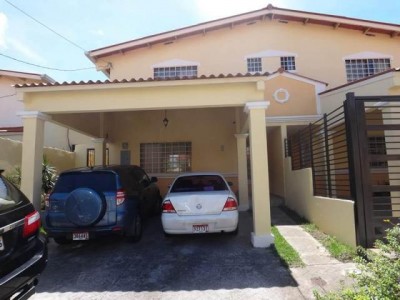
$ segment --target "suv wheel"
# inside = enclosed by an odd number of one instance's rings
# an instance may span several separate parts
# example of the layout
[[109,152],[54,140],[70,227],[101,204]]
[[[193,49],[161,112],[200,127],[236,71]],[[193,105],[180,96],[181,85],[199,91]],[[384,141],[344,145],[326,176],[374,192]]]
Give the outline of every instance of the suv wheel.
[[105,213],[106,209],[106,201],[104,195],[95,191],[95,190],[88,188],[79,188],[72,191],[68,196],[66,201],[65,210],[66,216],[70,222],[78,226],[91,226],[99,222],[103,217]]
[[138,213],[134,218],[129,228],[128,228],[126,236],[130,242],[137,242],[141,239],[142,233],[142,217]]

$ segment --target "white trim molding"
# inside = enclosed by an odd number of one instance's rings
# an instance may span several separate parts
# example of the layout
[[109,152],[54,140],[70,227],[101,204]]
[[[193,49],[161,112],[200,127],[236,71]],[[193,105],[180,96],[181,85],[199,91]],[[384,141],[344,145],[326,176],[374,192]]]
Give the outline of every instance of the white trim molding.
[[266,123],[289,123],[294,122],[292,123],[299,122],[308,122],[306,123],[314,122],[322,118],[322,115],[300,115],[298,116],[275,116],[265,117]]
[[201,64],[198,62],[194,61],[190,61],[178,59],[173,59],[165,61],[152,65],[152,68],[172,67],[193,66],[198,66]]
[[356,53],[343,57],[343,61],[347,60],[356,59],[388,59],[393,60],[393,56],[388,54],[381,53],[370,51],[366,51],[362,52]]
[[[279,88],[274,92],[273,97],[275,101],[281,104],[283,104],[287,102],[289,100],[290,96],[289,92],[285,89],[283,88]],[[283,94],[283,96],[281,99],[280,94]]]
[[245,106],[244,111],[245,113],[249,113],[250,110],[255,109],[262,109],[266,110],[269,107],[270,103],[269,101],[255,101],[253,102],[247,102]]
[[264,50],[266,51],[256,52],[258,53],[253,53],[246,55],[244,59],[246,60],[249,58],[255,58],[260,57],[258,58],[269,57],[283,57],[292,56],[297,57],[298,55],[297,53],[287,52],[288,51],[272,50]]
[[51,116],[48,115],[39,111],[20,111],[15,114],[18,116],[19,116],[24,119],[27,118],[37,118],[46,121],[48,121],[52,119]]

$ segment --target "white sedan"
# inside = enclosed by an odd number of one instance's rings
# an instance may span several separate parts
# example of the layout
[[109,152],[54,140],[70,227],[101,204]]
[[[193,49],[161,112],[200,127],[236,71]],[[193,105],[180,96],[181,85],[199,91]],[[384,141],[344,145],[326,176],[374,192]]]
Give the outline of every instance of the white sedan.
[[162,206],[162,213],[161,217],[163,229],[166,234],[180,234],[203,233],[228,232],[235,234],[238,232],[238,204],[235,195],[222,175],[218,173],[205,173],[188,173],[180,175],[175,179],[163,201]]

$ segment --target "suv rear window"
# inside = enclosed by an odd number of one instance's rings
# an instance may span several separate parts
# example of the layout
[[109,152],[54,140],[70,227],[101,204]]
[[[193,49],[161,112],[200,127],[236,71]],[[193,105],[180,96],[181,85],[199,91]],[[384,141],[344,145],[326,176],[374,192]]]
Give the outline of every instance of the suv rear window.
[[53,193],[68,193],[78,188],[90,188],[97,191],[101,192],[105,192],[116,191],[116,174],[111,172],[74,172],[70,173],[61,174],[56,184]]
[[29,203],[28,199],[14,186],[5,179],[4,178],[0,176],[0,212],[5,211],[17,206],[22,203]]
[[224,180],[220,176],[216,175],[194,175],[192,176],[186,176],[178,178],[173,185],[171,191],[172,193],[187,192],[210,191],[220,191],[229,190]]

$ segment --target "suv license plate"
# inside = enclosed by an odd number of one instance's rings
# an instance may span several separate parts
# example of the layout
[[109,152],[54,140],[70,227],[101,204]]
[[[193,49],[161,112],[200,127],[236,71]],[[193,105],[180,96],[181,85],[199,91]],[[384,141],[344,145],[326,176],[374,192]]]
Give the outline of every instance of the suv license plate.
[[4,250],[5,249],[3,239],[3,238],[0,234],[0,251]]
[[89,233],[87,232],[82,232],[80,233],[73,233],[72,239],[75,240],[89,240]]
[[204,233],[208,232],[208,226],[207,224],[204,224],[200,225],[193,225],[193,229],[192,227],[193,233]]

